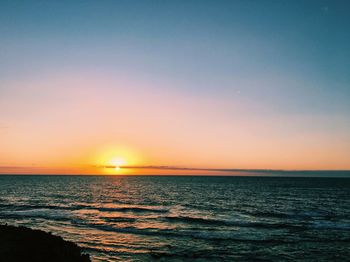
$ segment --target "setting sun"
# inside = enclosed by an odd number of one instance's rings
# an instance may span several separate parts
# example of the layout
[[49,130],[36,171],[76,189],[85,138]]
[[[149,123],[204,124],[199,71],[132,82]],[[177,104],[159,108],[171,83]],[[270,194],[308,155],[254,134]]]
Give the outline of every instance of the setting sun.
[[112,166],[116,166],[113,168],[118,171],[122,168],[120,167],[127,164],[125,160],[122,158],[114,158],[116,159],[112,159],[110,162],[110,165]]
[[106,174],[129,174],[131,169],[123,168],[123,166],[139,165],[143,163],[140,156],[135,150],[125,146],[106,146],[97,151],[97,152],[93,158],[93,165],[101,168],[102,172]]

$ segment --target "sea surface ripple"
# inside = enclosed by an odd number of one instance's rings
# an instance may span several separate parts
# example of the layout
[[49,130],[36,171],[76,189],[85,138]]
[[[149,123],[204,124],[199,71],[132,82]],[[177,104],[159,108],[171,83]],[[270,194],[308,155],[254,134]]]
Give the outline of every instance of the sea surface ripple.
[[267,177],[212,177],[138,176],[0,176],[0,223],[25,226],[52,232],[77,243],[89,253],[94,261],[287,261],[349,261],[350,253],[350,178],[289,178]]

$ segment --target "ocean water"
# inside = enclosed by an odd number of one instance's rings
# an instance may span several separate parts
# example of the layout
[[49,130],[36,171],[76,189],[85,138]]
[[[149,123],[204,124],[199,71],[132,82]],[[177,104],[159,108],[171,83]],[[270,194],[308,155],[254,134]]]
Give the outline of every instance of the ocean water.
[[93,261],[299,261],[350,261],[350,178],[288,178],[266,177],[201,177],[147,176],[143,177],[93,176],[0,176],[0,223],[26,226],[52,232],[78,244],[92,257]]

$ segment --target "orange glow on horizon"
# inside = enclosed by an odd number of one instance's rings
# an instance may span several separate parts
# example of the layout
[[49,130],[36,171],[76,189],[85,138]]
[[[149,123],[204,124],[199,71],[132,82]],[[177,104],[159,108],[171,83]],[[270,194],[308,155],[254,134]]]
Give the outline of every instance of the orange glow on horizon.
[[[132,173],[132,170],[124,168],[121,166],[134,165],[138,165],[143,163],[142,159],[139,153],[129,147],[123,146],[106,146],[101,148],[97,151],[93,157],[92,164],[95,166],[102,167],[99,173],[106,174],[111,174],[115,175],[128,174]],[[106,166],[110,166],[114,168],[106,168]]]
[[[314,169],[341,170],[349,170],[350,139],[348,130],[336,128],[322,129],[323,125],[330,127],[342,126],[346,119],[339,116],[288,115],[288,119],[277,112],[269,113],[256,105],[247,101],[233,101],[225,97],[219,99],[215,95],[199,98],[175,88],[178,83],[135,79],[131,73],[119,78],[94,72],[82,74],[78,72],[66,72],[62,74],[49,74],[38,78],[18,79],[5,83],[16,92],[1,103],[2,112],[8,112],[2,121],[7,124],[0,128],[0,172],[4,174],[8,173],[71,174],[109,174],[113,175],[155,173],[169,174],[170,170],[135,170],[122,167],[127,166],[167,165],[212,168],[268,169],[310,170]],[[28,95],[41,93],[43,98],[33,95],[32,102],[28,104]],[[100,168],[107,165],[113,165],[120,168]],[[185,171],[170,171],[180,175]],[[261,112],[267,113],[261,118]],[[101,92],[102,85],[105,92]]]

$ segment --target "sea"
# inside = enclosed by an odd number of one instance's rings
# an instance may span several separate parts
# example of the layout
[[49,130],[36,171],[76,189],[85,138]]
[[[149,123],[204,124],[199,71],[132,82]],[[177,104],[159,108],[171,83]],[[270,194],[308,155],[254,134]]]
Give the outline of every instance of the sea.
[[0,223],[24,226],[53,233],[80,245],[86,253],[90,254],[92,261],[350,261],[350,178],[256,177],[196,176],[38,176],[29,175],[21,176],[0,176]]

